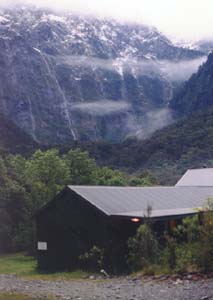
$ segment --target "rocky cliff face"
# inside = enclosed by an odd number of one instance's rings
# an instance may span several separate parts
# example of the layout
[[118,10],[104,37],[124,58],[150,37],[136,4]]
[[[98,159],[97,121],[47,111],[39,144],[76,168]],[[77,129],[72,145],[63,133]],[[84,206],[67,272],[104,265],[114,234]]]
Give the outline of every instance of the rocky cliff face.
[[205,58],[201,52],[186,49],[174,46],[168,39],[153,28],[135,24],[123,24],[116,21],[75,16],[70,14],[56,15],[48,11],[31,8],[17,8],[7,9],[0,12],[0,110],[35,139],[43,143],[65,143],[74,140],[106,140],[112,142],[117,142],[130,135],[139,135],[143,137],[171,121],[171,116],[168,108],[168,104],[173,94],[173,90],[176,85],[190,76],[197,68]]
[[175,111],[181,116],[185,115],[189,115],[200,110],[204,111],[212,108],[213,104],[213,51],[208,57],[206,63],[202,65],[199,69],[197,73],[193,74],[193,76],[185,83],[183,87],[170,103],[170,107]]

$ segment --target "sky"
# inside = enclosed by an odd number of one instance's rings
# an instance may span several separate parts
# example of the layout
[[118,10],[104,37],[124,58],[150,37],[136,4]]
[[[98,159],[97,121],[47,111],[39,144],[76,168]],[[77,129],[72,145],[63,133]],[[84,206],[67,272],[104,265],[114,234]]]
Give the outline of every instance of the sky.
[[129,21],[137,22],[149,25],[156,26],[161,31],[171,37],[184,40],[213,39],[213,0],[53,0],[0,0],[0,4],[4,5],[11,1],[34,4],[49,7],[58,10],[67,10],[89,14],[111,17]]

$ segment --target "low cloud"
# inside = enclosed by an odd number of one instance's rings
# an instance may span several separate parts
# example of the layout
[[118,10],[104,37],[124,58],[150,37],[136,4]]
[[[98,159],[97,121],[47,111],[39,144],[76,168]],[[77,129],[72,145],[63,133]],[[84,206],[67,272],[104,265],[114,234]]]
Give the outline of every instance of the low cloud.
[[96,116],[102,116],[106,115],[120,112],[125,111],[127,111],[130,106],[128,105],[130,104],[124,101],[115,101],[105,100],[101,100],[101,101],[82,103],[77,103],[73,105],[72,104],[71,110],[74,111],[80,112]]
[[134,124],[134,125],[136,129],[135,132],[133,127],[132,130],[132,137],[133,135],[135,136],[139,139],[145,139],[147,138],[153,133],[157,130],[161,129],[166,126],[172,123],[173,122],[173,118],[171,110],[167,108],[162,108],[164,109],[158,109],[148,112],[144,115],[142,119],[141,124]]
[[69,65],[73,67],[77,67],[80,66],[85,67],[90,67],[95,69],[98,68],[109,70],[113,70],[112,71],[116,69],[114,65],[113,66],[114,60],[108,59],[102,59],[94,57],[86,56],[70,55],[66,55],[68,56],[62,56],[57,58],[57,61],[64,64]]
[[179,61],[180,62],[163,61],[159,61],[159,67],[164,74],[172,81],[184,81],[188,80],[193,73],[196,73],[200,65],[201,65],[205,62],[207,58],[206,56],[202,56],[202,57],[196,59]]
[[149,137],[153,133],[157,130],[162,128],[172,123],[173,119],[172,112],[167,108],[158,109],[152,110],[143,115],[139,121],[137,117],[128,112],[131,110],[131,106],[128,102],[124,101],[119,101],[103,100],[101,101],[90,102],[84,103],[77,103],[71,106],[71,110],[74,112],[78,112],[84,114],[88,114],[95,117],[101,117],[114,114],[115,113],[122,113],[122,112],[126,113],[126,122],[125,126],[129,133],[128,138],[133,136],[139,139],[145,139]]
[[86,66],[95,69],[99,68],[112,71],[117,72],[121,75],[125,72],[130,73],[136,77],[142,75],[156,74],[157,75],[161,74],[166,77],[171,81],[185,81],[189,79],[191,75],[197,71],[200,65],[201,65],[206,61],[207,57],[205,56],[198,58],[190,60],[186,60],[175,62],[164,60],[152,61],[154,60],[139,60],[128,58],[121,58],[113,60],[111,59],[102,59],[93,57],[83,56],[66,56],[62,57],[57,57],[58,62],[75,67],[81,66],[84,67]]

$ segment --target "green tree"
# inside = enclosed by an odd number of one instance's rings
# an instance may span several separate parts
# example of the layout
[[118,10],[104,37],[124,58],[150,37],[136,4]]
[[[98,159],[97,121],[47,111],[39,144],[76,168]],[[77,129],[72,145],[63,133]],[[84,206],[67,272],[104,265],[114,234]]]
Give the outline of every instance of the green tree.
[[32,210],[36,210],[43,205],[52,199],[64,186],[70,182],[70,173],[69,168],[65,161],[59,155],[58,150],[54,149],[46,151],[37,150],[33,155],[26,163],[25,169],[26,181],[28,188],[31,200]]
[[127,175],[117,170],[113,170],[107,167],[103,167],[98,169],[97,170],[97,175],[96,173],[97,179],[97,183],[98,185],[113,186],[126,186],[127,184]]
[[10,155],[5,160],[5,164],[8,178],[7,182],[3,185],[4,189],[0,191],[4,209],[3,213],[6,227],[2,230],[8,234],[10,231],[10,240],[14,242],[17,249],[27,249],[32,252],[34,245],[35,234],[34,225],[34,216],[37,210],[53,198],[65,185],[69,183],[70,177],[69,169],[64,160],[59,155],[58,151],[54,149],[46,151],[37,151],[27,160],[19,155],[14,156]]
[[64,157],[66,164],[69,169],[70,175],[70,182],[68,183],[75,185],[95,185],[97,182],[96,168],[97,168],[96,164],[94,159],[90,158],[88,152],[84,151],[83,153],[80,149],[76,149],[74,150],[70,150]]
[[26,181],[26,161],[27,161],[23,156],[19,155],[8,155],[5,159],[5,163],[7,171],[8,176],[11,178],[15,179],[21,185],[23,185]]
[[17,225],[23,221],[24,216],[25,212],[24,204],[25,194],[26,196],[25,190],[21,185],[14,180],[8,177],[5,165],[2,159],[0,159],[0,252],[10,251],[15,249],[15,238],[17,230]]
[[150,186],[157,185],[159,184],[157,180],[153,175],[148,172],[144,172],[139,175],[139,176],[131,178],[129,181],[129,185],[132,186]]

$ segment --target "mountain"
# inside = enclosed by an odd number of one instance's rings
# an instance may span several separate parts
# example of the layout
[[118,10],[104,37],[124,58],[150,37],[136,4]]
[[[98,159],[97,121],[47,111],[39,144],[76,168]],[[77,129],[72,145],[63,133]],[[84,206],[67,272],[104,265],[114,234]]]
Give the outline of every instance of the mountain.
[[199,51],[205,52],[207,54],[211,53],[213,50],[213,39],[204,39],[206,40],[201,40],[196,43],[194,49],[198,50]]
[[31,151],[37,148],[38,144],[28,135],[17,127],[14,123],[8,120],[5,116],[0,113],[0,153],[6,153],[4,152],[15,153],[26,153]]
[[179,41],[174,40],[173,42],[177,47],[181,47],[193,50],[199,51],[203,53],[210,54],[213,50],[213,39],[200,39],[202,40],[195,41],[191,41],[191,42],[184,40],[177,40]]
[[46,144],[61,144],[76,140],[103,140],[111,142],[118,142],[130,136],[146,137],[157,129],[164,126],[172,121],[172,116],[168,104],[173,96],[174,89],[190,76],[205,59],[203,52],[177,47],[168,39],[154,28],[136,24],[120,23],[114,20],[101,19],[90,17],[82,17],[70,14],[57,14],[47,10],[30,7],[16,7],[0,10],[0,110],[18,126],[32,136],[34,140]]
[[213,51],[208,57],[207,62],[202,65],[199,69],[197,73],[193,74],[191,78],[187,81],[183,87],[170,103],[170,107],[175,110],[180,116],[192,114],[194,112],[207,109],[213,106]]

